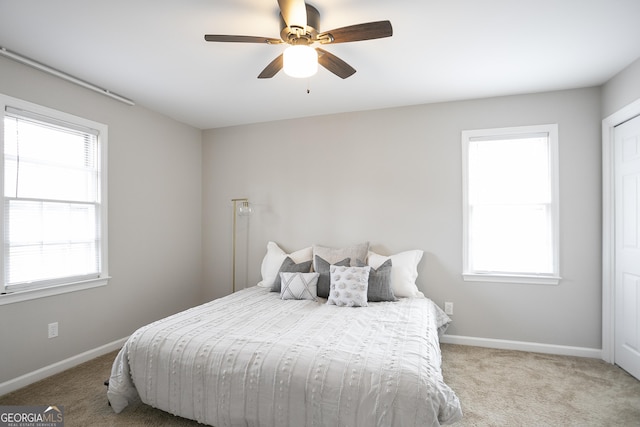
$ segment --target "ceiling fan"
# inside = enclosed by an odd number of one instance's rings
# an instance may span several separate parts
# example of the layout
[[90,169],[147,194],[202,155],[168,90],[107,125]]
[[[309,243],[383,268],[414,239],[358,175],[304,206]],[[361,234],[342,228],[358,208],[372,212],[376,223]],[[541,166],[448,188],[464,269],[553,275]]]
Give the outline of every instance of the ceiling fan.
[[328,31],[319,32],[320,14],[317,9],[301,0],[278,0],[280,11],[280,39],[267,37],[236,35],[216,35],[208,34],[204,36],[205,40],[211,42],[233,42],[244,43],[289,44],[290,46],[285,52],[277,57],[257,76],[261,79],[274,77],[283,67],[286,73],[298,77],[306,77],[315,73],[315,69],[307,72],[289,71],[289,64],[294,62],[290,58],[297,52],[312,54],[315,68],[319,64],[334,74],[344,79],[354,74],[356,70],[344,61],[331,53],[318,47],[312,48],[314,43],[325,44],[342,43],[390,37],[393,33],[391,24],[388,20],[365,23],[343,27]]

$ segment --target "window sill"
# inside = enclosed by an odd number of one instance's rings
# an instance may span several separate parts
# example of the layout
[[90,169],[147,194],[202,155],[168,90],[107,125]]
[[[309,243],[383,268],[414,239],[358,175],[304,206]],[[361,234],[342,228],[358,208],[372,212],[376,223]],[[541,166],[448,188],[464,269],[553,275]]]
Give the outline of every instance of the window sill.
[[65,284],[43,288],[11,292],[0,295],[0,305],[4,305],[57,295],[72,292],[99,287],[104,286],[107,284],[110,277],[101,278]]
[[464,281],[477,282],[509,283],[518,284],[530,284],[553,285],[558,285],[562,277],[556,276],[526,275],[491,274],[473,273],[463,273],[462,275]]

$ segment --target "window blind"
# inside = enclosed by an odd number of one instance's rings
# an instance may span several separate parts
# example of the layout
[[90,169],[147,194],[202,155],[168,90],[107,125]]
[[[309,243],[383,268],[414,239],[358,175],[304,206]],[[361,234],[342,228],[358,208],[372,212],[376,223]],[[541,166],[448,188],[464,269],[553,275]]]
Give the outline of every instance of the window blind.
[[4,122],[4,252],[5,290],[16,290],[85,280],[99,276],[101,271],[100,186],[99,132],[98,131],[26,111],[6,107]]

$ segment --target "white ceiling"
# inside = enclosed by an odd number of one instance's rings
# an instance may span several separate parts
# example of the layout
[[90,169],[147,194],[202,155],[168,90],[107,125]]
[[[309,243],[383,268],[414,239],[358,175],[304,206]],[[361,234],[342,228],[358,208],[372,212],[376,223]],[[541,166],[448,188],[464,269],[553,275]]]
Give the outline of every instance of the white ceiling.
[[136,103],[202,129],[314,115],[601,85],[640,56],[640,0],[309,0],[321,13],[321,30],[386,19],[392,22],[394,34],[391,38],[323,46],[358,70],[356,74],[344,81],[322,68],[310,79],[296,80],[280,72],[273,79],[258,80],[256,75],[287,46],[204,42],[203,34],[229,34],[280,37],[277,0],[23,0],[0,0],[0,46],[131,99]]

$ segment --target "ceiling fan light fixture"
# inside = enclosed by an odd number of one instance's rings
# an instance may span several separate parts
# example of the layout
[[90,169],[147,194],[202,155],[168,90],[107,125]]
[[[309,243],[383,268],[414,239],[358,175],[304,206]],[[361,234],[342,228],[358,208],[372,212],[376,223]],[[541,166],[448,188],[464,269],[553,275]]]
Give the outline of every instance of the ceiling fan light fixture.
[[296,78],[305,78],[316,74],[318,66],[318,54],[316,50],[310,46],[306,45],[293,45],[286,49],[283,54],[283,68],[285,73],[290,76]]

